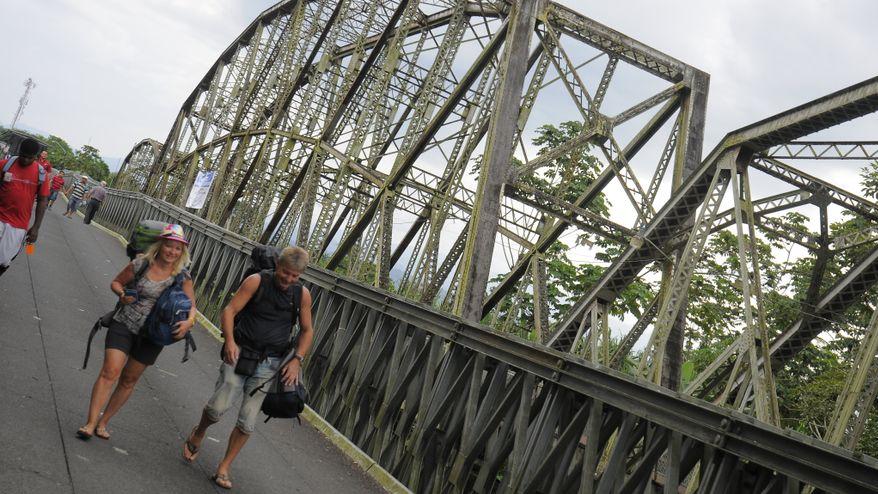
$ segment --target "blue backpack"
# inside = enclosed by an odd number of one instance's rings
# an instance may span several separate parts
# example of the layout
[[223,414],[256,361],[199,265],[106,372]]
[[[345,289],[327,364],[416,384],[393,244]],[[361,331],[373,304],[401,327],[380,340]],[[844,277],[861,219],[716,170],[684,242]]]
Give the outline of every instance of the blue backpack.
[[[186,278],[185,273],[181,273],[176,276],[172,285],[163,291],[157,300],[144,325],[141,335],[157,344],[166,346],[177,342],[173,336],[176,324],[187,319],[192,309],[192,304],[189,298],[182,289],[182,285]],[[197,349],[190,331],[185,336],[185,346],[182,362],[188,361],[190,345],[193,351]]]

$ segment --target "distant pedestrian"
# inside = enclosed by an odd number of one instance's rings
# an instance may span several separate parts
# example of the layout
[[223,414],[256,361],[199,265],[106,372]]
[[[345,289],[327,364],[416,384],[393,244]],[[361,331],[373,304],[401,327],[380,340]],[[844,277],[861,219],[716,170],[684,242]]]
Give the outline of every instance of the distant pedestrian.
[[[189,262],[188,242],[180,225],[169,225],[147,251],[126,266],[111,283],[111,290],[119,297],[120,307],[115,314],[106,334],[104,359],[102,367],[93,387],[89,405],[87,423],[78,430],[76,436],[86,441],[95,435],[102,439],[109,439],[108,423],[127,401],[140,377],[148,366],[153,365],[164,346],[155,343],[139,333],[152,309],[163,292],[173,284],[178,274],[184,273],[183,290],[192,302],[189,318],[179,323],[174,334],[176,339],[183,339],[194,325],[196,313],[194,292],[191,278],[185,268]],[[118,378],[118,382],[110,397],[110,392]]]
[[88,177],[83,174],[78,182],[69,186],[65,191],[68,198],[68,203],[67,210],[63,215],[69,218],[76,212],[88,189],[87,180],[88,182]]
[[[222,332],[225,339],[222,353],[224,362],[221,366],[214,393],[203,409],[200,421],[187,438],[183,447],[183,458],[191,463],[196,459],[208,428],[217,422],[239,396],[243,396],[236,423],[229,438],[225,455],[218,467],[212,480],[219,486],[228,490],[232,487],[230,472],[232,463],[254,430],[256,420],[266,394],[261,391],[250,397],[250,393],[276,373],[286,354],[296,352],[280,372],[285,386],[298,383],[301,365],[312,344],[313,336],[310,293],[298,280],[308,265],[308,253],[299,247],[287,247],[280,253],[275,270],[265,270],[247,277],[223,311],[221,317]],[[300,328],[298,341],[292,341],[292,331],[297,321]],[[295,302],[297,291],[301,294],[300,306],[296,312]],[[298,320],[293,316],[298,311]]]
[[[36,243],[39,230],[47,205],[49,193],[49,183],[47,175],[41,166],[34,162],[40,147],[36,140],[28,138],[22,141],[19,147],[19,156],[0,161],[0,172],[2,176],[0,183],[0,276],[4,273],[20,251],[23,243]],[[36,214],[33,225],[29,227],[35,198],[37,198]]]
[[48,152],[45,150],[43,150],[37,159],[38,164],[39,164],[46,170],[47,176],[51,173],[53,169],[51,164],[48,158]]
[[58,195],[65,184],[64,171],[59,169],[54,176],[51,181],[50,193],[48,203],[48,208],[51,209],[56,200]]
[[102,203],[106,198],[107,192],[106,188],[107,184],[105,181],[101,181],[100,185],[93,188],[88,191],[85,196],[86,206],[86,211],[84,217],[84,224],[90,224],[92,219],[99,209]]

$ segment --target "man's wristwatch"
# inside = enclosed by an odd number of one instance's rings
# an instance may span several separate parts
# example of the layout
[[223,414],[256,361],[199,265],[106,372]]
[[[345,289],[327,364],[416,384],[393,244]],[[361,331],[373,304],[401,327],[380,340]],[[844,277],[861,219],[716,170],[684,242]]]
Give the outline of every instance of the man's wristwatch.
[[304,361],[305,357],[303,355],[296,353],[295,355],[294,353],[293,359],[298,359],[300,362],[300,364],[304,363]]

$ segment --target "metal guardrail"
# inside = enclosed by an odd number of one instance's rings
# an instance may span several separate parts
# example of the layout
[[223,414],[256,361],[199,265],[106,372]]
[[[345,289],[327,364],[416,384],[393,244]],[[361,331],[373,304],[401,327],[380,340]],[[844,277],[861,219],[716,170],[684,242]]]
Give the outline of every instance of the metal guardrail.
[[[317,267],[309,267],[304,277],[314,297],[315,342],[305,370],[312,392],[312,407],[396,477],[416,492],[651,492],[659,485],[667,492],[799,492],[808,485],[830,492],[878,492],[878,462],[809,437],[763,424],[752,418],[660,387],[569,355],[470,323]],[[185,226],[190,241],[199,307],[214,322],[241,277],[254,242],[212,224],[181,209],[138,193],[112,190],[96,220],[125,236],[140,218],[173,221]]]

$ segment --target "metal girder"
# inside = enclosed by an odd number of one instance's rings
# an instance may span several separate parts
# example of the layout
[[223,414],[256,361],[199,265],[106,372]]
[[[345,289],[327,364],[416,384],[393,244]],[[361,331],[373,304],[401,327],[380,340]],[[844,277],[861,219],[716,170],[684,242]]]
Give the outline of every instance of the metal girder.
[[728,160],[720,166],[707,189],[704,205],[695,221],[693,230],[685,247],[681,258],[675,267],[668,294],[663,300],[657,314],[657,320],[646,351],[640,361],[638,367],[638,372],[659,385],[662,381],[662,364],[668,337],[678,313],[683,306],[695,264],[699,262],[711,228],[728,185],[732,178],[735,155],[729,155],[724,159]]
[[878,221],[878,204],[855,195],[839,187],[805,173],[791,166],[773,159],[756,157],[750,165],[754,168],[816,195],[827,196],[833,203],[860,214],[872,220]]
[[538,0],[523,0],[513,4],[509,19],[509,31],[506,38],[505,49],[498,72],[500,80],[488,131],[484,158],[481,166],[478,185],[463,257],[455,312],[466,319],[480,320],[482,316],[482,306],[490,272],[494,242],[498,224],[503,183],[508,174],[509,166],[513,151],[519,104],[521,100],[527,68],[527,54],[536,19]]
[[755,152],[759,152],[797,139],[874,112],[878,109],[878,77],[875,77],[753,124],[729,134],[724,142],[727,146],[742,145]]
[[597,300],[607,303],[612,302],[624,287],[628,285],[647,264],[664,258],[668,255],[660,250],[692,216],[705,199],[717,172],[712,164],[707,164],[695,173],[681,186],[678,191],[632,241],[616,259],[612,265],[606,269],[594,287],[584,296],[575,302],[565,317],[556,327],[554,335],[549,341],[550,347],[564,351],[568,349],[574,344],[575,330],[583,310]]
[[[371,68],[376,62],[381,51],[381,46],[391,38],[394,27],[406,10],[409,0],[401,0],[382,33],[381,39],[372,50],[367,58],[359,69],[356,76],[336,107],[337,108],[332,117],[324,126],[319,141],[327,140],[336,130],[336,126]],[[265,227],[264,232],[261,238],[263,242],[267,241],[281,220],[286,208],[295,196],[305,178],[308,168],[308,164],[317,159],[317,149],[299,171],[279,205],[275,214]]]
[[[483,315],[487,314],[510,291],[526,270],[527,263],[534,254],[544,252],[563,234],[567,227],[567,222],[557,222],[551,230],[541,237],[536,246],[525,254],[511,269],[504,279],[491,293],[484,302]],[[679,101],[672,101],[664,105],[650,120],[627,145],[623,153],[627,160],[631,160],[679,108]],[[607,166],[573,204],[579,208],[586,208],[601,192],[604,187],[611,181],[614,174],[612,166]]]
[[795,141],[775,146],[762,154],[768,158],[779,160],[803,159],[808,160],[873,160],[878,159],[878,141]]
[[878,312],[875,312],[866,330],[865,336],[860,344],[843,388],[838,397],[836,406],[824,438],[829,444],[840,445],[850,450],[855,449],[861,436],[873,405],[878,395],[878,340]]
[[583,16],[568,8],[555,3],[550,3],[548,14],[548,21],[563,33],[581,40],[630,64],[673,82],[677,82],[682,78],[687,66],[681,62],[657,51],[639,42]]
[[150,170],[157,157],[161,154],[162,144],[154,139],[144,139],[135,145],[123,160],[119,170],[114,177],[111,186],[115,188],[143,191],[146,186]]
[[837,320],[849,307],[857,301],[872,287],[878,282],[878,249],[873,249],[846,273],[831,287],[821,295],[819,301],[806,313],[788,329],[779,335],[771,344],[771,359],[781,362],[787,361],[809,344],[816,336],[829,327],[832,322]]
[[503,192],[508,196],[531,206],[544,213],[554,216],[559,220],[576,226],[581,230],[593,233],[607,239],[622,243],[628,242],[636,233],[635,231],[566,201],[532,187],[520,183],[512,185],[508,183]]
[[[395,173],[387,178],[382,190],[391,190],[395,188],[409,170],[417,157],[467,91],[476,78],[487,65],[488,61],[493,58],[506,36],[508,24],[504,24],[481,53],[478,59],[459,83],[453,95],[442,106],[419,138],[407,152],[405,157],[397,168]],[[326,265],[331,269],[338,265],[371,220],[377,209],[379,199],[375,198],[365,210],[363,214],[346,238],[341,243]]]

